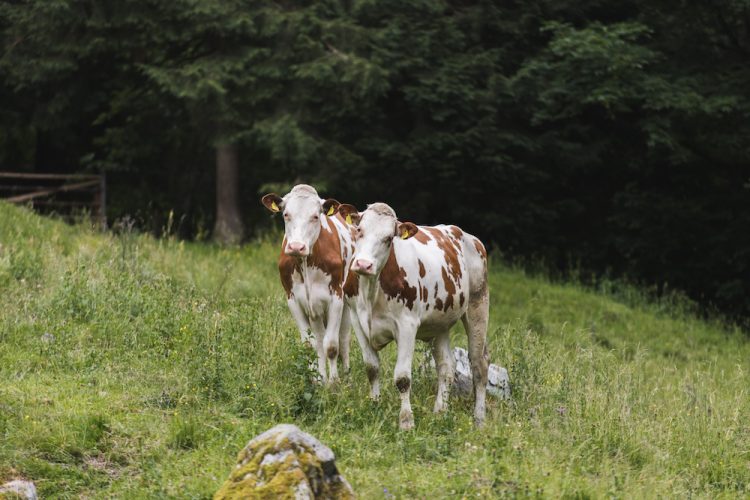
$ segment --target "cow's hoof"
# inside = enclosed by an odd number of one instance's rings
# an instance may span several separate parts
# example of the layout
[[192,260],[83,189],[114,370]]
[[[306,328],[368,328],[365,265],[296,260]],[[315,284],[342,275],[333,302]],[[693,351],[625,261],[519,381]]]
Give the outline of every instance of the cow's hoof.
[[379,402],[380,398],[380,394],[379,385],[375,385],[374,387],[371,386],[370,390],[369,399],[374,402]]
[[414,426],[413,414],[410,412],[408,413],[402,413],[400,416],[400,420],[399,424],[400,430],[405,431],[413,430]]
[[414,422],[410,420],[411,421],[401,421],[399,426],[401,431],[411,431],[414,427]]
[[436,414],[442,413],[443,412],[447,410],[448,406],[446,403],[444,403],[438,404],[437,401],[432,411]]

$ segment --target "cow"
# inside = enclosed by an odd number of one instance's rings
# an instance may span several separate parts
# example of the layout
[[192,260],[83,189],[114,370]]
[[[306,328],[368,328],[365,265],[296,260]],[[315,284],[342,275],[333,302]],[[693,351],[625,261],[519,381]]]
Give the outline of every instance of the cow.
[[[283,197],[271,192],[262,197],[262,204],[271,212],[284,214],[285,234],[278,263],[281,282],[287,297],[287,304],[299,330],[303,343],[313,344],[318,356],[318,371],[323,381],[331,385],[338,380],[337,358],[341,355],[344,372],[349,372],[349,349],[351,332],[350,319],[344,300],[343,287],[349,273],[349,264],[353,251],[352,230],[337,213],[339,202],[333,199],[322,200],[315,189],[309,185],[299,184]],[[326,374],[326,358],[328,369]]]
[[361,348],[370,385],[370,398],[379,399],[379,351],[393,340],[397,345],[397,360],[394,372],[394,382],[401,398],[399,425],[402,430],[410,430],[414,425],[410,401],[413,355],[417,339],[431,343],[438,374],[438,390],[434,408],[435,413],[445,410],[454,375],[453,358],[450,345],[450,329],[461,318],[468,337],[468,348],[472,372],[475,399],[474,418],[476,425],[481,426],[485,417],[485,401],[489,359],[486,340],[489,306],[486,249],[479,239],[452,225],[418,226],[410,222],[399,222],[393,209],[385,203],[373,203],[361,214],[353,205],[341,204],[338,212],[354,226],[355,252],[351,262],[351,270],[344,287],[356,336]]

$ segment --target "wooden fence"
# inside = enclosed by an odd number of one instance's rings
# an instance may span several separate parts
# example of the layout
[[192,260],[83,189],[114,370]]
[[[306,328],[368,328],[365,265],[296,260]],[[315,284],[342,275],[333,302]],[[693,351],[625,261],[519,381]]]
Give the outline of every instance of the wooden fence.
[[69,219],[73,219],[85,213],[90,214],[102,227],[106,227],[106,180],[104,175],[59,174],[10,172],[0,172],[0,198],[7,202],[18,204],[26,204],[43,213],[55,213]]

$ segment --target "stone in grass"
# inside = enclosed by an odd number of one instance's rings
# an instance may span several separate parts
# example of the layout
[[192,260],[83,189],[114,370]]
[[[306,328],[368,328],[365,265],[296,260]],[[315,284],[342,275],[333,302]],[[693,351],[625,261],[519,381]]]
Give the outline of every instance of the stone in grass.
[[33,482],[21,480],[14,480],[0,486],[0,499],[8,499],[19,498],[29,500],[37,500],[37,494],[35,486]]
[[214,496],[214,500],[224,500],[246,498],[269,498],[312,499],[316,498],[349,499],[354,498],[354,493],[348,482],[336,469],[334,453],[314,437],[302,431],[294,425],[280,424],[252,439],[240,453],[235,467],[226,481]]
[[[473,384],[470,361],[467,350],[457,347],[453,349],[455,368],[455,375],[452,387],[452,392],[460,396],[467,397],[473,395]],[[490,364],[488,370],[488,378],[487,393],[497,398],[506,400],[510,399],[511,393],[510,383],[508,373],[506,369],[494,364]],[[430,366],[434,369],[435,365],[434,360],[430,355],[429,360]]]

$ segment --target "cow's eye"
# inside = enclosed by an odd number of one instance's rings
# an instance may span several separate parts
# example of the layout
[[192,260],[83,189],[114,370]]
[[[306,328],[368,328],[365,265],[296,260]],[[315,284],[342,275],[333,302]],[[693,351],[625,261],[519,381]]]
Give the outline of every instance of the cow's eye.
[[392,238],[391,236],[387,236],[382,239],[382,242],[387,244],[389,242],[393,239]]
[[284,214],[284,218],[287,220],[291,219],[290,218],[290,215],[289,214],[285,212]]
[[315,221],[319,220],[319,216],[318,215],[314,215],[313,217],[312,215],[312,220]]

